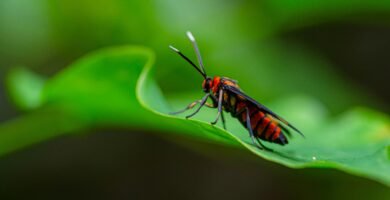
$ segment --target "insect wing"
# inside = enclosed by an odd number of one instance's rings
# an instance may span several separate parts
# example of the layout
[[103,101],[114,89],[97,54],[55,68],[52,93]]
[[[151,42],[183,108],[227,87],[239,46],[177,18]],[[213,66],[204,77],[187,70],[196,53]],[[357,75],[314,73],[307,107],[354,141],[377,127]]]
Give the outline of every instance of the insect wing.
[[255,100],[244,93],[239,89],[235,87],[227,85],[225,85],[224,88],[225,89],[237,95],[241,95],[242,96],[248,101],[252,103],[257,106],[260,110],[268,114],[269,114],[280,121],[294,130],[304,137],[303,133],[301,133],[298,129],[293,126],[288,122],[284,119],[276,114],[266,107]]

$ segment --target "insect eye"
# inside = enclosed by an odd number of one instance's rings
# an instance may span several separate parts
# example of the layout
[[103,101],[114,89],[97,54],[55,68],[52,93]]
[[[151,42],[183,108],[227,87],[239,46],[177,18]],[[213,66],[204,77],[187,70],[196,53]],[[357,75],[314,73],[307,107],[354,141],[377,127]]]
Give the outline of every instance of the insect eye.
[[211,79],[207,78],[206,81],[205,79],[202,85],[204,91],[207,92],[209,91],[212,85],[212,83]]
[[207,83],[206,84],[208,89],[210,89],[212,86],[212,80],[211,79],[207,79]]

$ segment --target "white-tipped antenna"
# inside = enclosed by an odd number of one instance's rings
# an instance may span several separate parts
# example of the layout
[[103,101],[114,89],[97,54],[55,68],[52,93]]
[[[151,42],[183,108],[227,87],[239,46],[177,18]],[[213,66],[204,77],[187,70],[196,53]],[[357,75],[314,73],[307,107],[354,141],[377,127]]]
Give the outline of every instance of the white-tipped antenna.
[[193,45],[197,58],[199,65],[201,68],[204,74],[206,74],[206,73],[203,63],[199,49],[197,44],[195,38],[190,31],[187,31],[187,35],[189,39]]
[[188,62],[190,64],[206,79],[207,77],[205,73],[201,70],[187,57],[183,54],[176,48],[171,45],[169,45],[169,48],[175,52]]
[[169,45],[169,48],[176,52],[178,52],[180,51],[171,45]]

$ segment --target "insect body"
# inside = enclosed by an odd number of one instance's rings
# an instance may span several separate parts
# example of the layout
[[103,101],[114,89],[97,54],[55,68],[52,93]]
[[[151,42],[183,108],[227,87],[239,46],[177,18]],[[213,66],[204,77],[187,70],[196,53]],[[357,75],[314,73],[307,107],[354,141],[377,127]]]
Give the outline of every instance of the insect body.
[[[262,149],[270,150],[261,143],[260,139],[282,145],[289,144],[285,134],[291,135],[286,125],[303,136],[301,132],[285,120],[261,104],[245,94],[239,87],[236,81],[226,77],[215,76],[214,78],[208,77],[204,68],[200,53],[195,39],[190,32],[187,32],[187,36],[193,44],[200,68],[198,67],[189,59],[177,49],[171,46],[169,47],[173,50],[193,66],[204,78],[202,85],[203,90],[206,94],[203,98],[190,104],[184,109],[172,114],[177,114],[193,108],[198,104],[201,104],[194,112],[185,118],[189,118],[198,113],[203,106],[219,109],[216,119],[211,124],[216,124],[220,117],[224,128],[226,129],[223,110],[230,113],[233,117],[237,118],[248,131],[254,145],[255,145]],[[207,102],[208,98],[212,99],[212,105]]]

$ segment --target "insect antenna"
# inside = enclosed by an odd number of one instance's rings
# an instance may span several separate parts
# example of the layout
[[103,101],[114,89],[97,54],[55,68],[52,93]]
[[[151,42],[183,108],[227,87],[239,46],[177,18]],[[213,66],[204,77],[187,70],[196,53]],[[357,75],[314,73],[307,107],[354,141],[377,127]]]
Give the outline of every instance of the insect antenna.
[[171,49],[178,54],[190,64],[206,79],[207,77],[205,73],[201,70],[187,57],[183,54],[177,49],[174,47],[170,45],[169,48],[170,46],[170,50]]
[[197,58],[199,64],[204,74],[206,74],[205,68],[204,67],[202,58],[197,44],[195,38],[190,31],[187,31],[187,35],[189,39],[193,45]]

